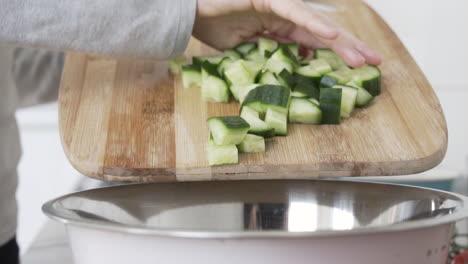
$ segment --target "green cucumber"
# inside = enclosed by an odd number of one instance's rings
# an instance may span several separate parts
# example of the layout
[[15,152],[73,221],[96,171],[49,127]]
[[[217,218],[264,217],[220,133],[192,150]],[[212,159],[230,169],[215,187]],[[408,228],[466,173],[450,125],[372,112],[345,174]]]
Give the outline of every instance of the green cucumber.
[[244,66],[254,79],[261,71],[264,65],[264,63],[263,62],[253,61],[243,61]]
[[291,52],[288,47],[284,45],[280,45],[278,49],[272,54],[270,58],[266,61],[265,68],[276,74],[279,74],[285,68],[288,72],[293,73],[295,68],[298,64],[295,57]]
[[309,98],[307,99],[316,105],[316,106],[320,106],[320,104],[318,100],[313,98]]
[[261,37],[260,37],[258,41],[258,47],[260,54],[266,58],[265,53],[266,51],[271,52],[272,52],[277,49],[279,43],[274,40],[269,39]]
[[340,112],[340,116],[346,118],[351,116],[351,114],[355,107],[357,95],[358,93],[358,89],[350,86],[341,85],[337,85],[332,87],[334,89],[341,89],[342,91],[341,107]]
[[263,137],[255,135],[247,134],[242,142],[238,145],[237,146],[239,151],[242,152],[248,153],[259,152],[265,152],[265,140]]
[[210,62],[212,64],[217,64],[225,57],[223,56],[194,56],[192,59],[192,63],[201,67],[202,63],[206,61]]
[[342,95],[342,89],[338,89],[320,88],[320,108],[322,112],[322,124],[340,124],[340,118]]
[[215,144],[213,140],[210,140],[210,142],[207,149],[208,158],[208,162],[210,166],[222,165],[233,164],[237,164],[238,162],[238,149],[235,144],[225,145],[219,145]]
[[227,57],[232,58],[230,59],[234,60],[242,59],[242,54],[237,51],[234,49],[227,49],[225,50],[224,51],[224,55]]
[[358,91],[356,101],[356,106],[359,107],[363,107],[368,105],[374,98],[368,91],[361,87],[356,84],[356,83],[352,81],[348,83],[345,85],[350,86],[355,88],[359,90]]
[[284,69],[277,75],[277,77],[278,81],[285,87],[291,90],[293,89],[296,84],[294,76],[288,70]]
[[295,44],[285,44],[289,49],[291,52],[295,57],[297,60],[299,57],[299,45],[294,43]]
[[243,86],[251,84],[253,84],[255,80],[255,76],[250,73],[246,68],[243,60],[237,60],[232,63],[224,69],[224,76],[229,85]]
[[202,63],[201,82],[201,90],[202,98],[206,101],[217,102],[221,102],[225,103],[229,102],[229,95],[230,95],[228,87],[226,83],[221,77],[217,71],[217,66],[207,61]]
[[263,72],[259,75],[258,83],[261,84],[282,85],[281,84],[273,73],[267,70]]
[[245,98],[251,90],[255,89],[257,87],[261,85],[259,84],[252,84],[250,85],[242,86],[235,88],[237,95],[238,96],[234,95],[239,102],[242,103],[245,99]]
[[250,61],[265,62],[266,60],[263,54],[260,53],[259,49],[254,49],[249,52],[249,53],[245,55],[245,59]]
[[344,85],[350,81],[352,79],[353,75],[353,71],[351,70],[339,70],[341,71],[336,71],[328,73],[322,76],[322,77],[320,81],[320,88],[330,88],[334,86],[335,85]]
[[266,112],[265,119],[265,123],[269,125],[270,127],[274,128],[275,134],[275,136],[286,136],[288,132],[287,127],[287,119],[288,115],[287,113],[278,111],[272,108],[268,108]]
[[240,116],[249,123],[250,127],[248,133],[249,133],[265,137],[266,138],[273,137],[274,135],[274,129],[268,125],[262,120],[260,119],[259,114],[259,113],[250,108],[246,106],[245,105],[242,109],[241,114]]
[[180,73],[182,69],[182,66],[186,64],[187,62],[187,58],[184,56],[179,56],[169,60],[169,68],[171,73],[175,75]]
[[322,77],[322,74],[317,71],[313,68],[308,65],[307,66],[303,66],[297,69],[296,70],[296,74],[310,78],[315,84],[319,84]]
[[219,63],[217,67],[217,70],[220,75],[220,76],[224,76],[224,72],[226,68],[230,66],[234,61],[236,61],[229,57],[224,57]]
[[208,125],[212,136],[214,141],[218,145],[228,145],[232,144],[236,145],[242,142],[250,127],[250,125],[242,118],[238,116],[222,116],[220,117],[213,117],[208,119]]
[[291,93],[291,97],[294,98],[307,98],[308,96],[308,95],[302,92],[298,91],[292,91]]
[[292,98],[291,101],[289,111],[289,122],[294,123],[300,123],[317,125],[321,124],[322,118],[322,112],[318,106],[310,100],[302,98]]
[[[333,71],[333,69],[327,61],[323,59],[313,59],[315,60],[308,61],[306,65],[304,65],[314,71],[314,73],[317,73],[321,75],[328,73]],[[303,75],[307,75],[308,76],[307,74],[303,74]]]
[[247,106],[258,112],[262,118],[266,113],[268,108],[271,108],[277,111],[287,114],[288,110],[290,95],[290,90],[282,86],[272,85],[261,85],[251,90],[243,101],[242,107]]
[[183,65],[181,70],[182,74],[182,80],[183,86],[184,88],[188,88],[193,86],[197,86],[200,87],[202,82],[201,71],[200,67],[196,65]]
[[381,72],[378,67],[371,65],[367,65],[360,68],[354,69],[353,72],[352,80],[365,89],[373,96],[378,96],[381,92]]
[[244,56],[248,54],[249,52],[257,47],[257,44],[252,42],[245,42],[247,43],[242,43],[235,47],[234,49],[240,53]]
[[328,63],[335,71],[338,70],[349,69],[349,68],[343,59],[333,51],[330,49],[316,49],[314,52],[314,57],[317,59],[323,59],[328,62]]
[[295,80],[295,85],[293,91],[293,92],[297,92],[301,94],[305,94],[306,96],[307,97],[312,98],[319,99],[320,91],[318,87],[315,79],[301,75],[301,74],[296,73],[294,76]]

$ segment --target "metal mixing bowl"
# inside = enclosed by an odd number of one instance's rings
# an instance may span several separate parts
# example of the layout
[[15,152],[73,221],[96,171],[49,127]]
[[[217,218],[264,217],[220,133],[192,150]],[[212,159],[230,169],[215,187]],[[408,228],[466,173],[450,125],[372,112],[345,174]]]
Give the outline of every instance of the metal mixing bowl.
[[408,263],[441,264],[446,262],[454,222],[468,216],[468,199],[460,195],[428,189],[396,185],[357,182],[315,180],[317,181],[247,181],[172,183],[126,185],[85,191],[64,196],[46,203],[43,207],[44,212],[51,217],[66,224],[76,264],[113,263],[179,263],[279,263],[345,263],[349,264],[378,263]]

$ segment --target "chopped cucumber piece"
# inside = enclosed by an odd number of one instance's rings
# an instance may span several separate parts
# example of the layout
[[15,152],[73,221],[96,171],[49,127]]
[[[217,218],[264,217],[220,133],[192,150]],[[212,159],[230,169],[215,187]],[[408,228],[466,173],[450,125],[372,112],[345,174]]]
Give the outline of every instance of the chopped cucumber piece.
[[341,70],[339,71],[331,72],[324,75],[321,79],[320,84],[320,88],[330,88],[334,86],[335,85],[343,85],[349,82],[353,76],[353,71],[351,70]]
[[243,61],[244,65],[244,66],[254,79],[261,71],[264,65],[264,63],[263,62],[251,61]]
[[243,59],[242,58],[242,54],[237,51],[234,49],[228,49],[224,50],[224,55],[232,59],[233,60]]
[[252,84],[250,85],[243,86],[232,88],[231,86],[231,91],[236,90],[236,94],[234,94],[234,95],[239,102],[242,103],[249,92],[259,86],[261,85],[259,84]]
[[209,145],[207,149],[208,155],[208,161],[210,166],[220,165],[233,164],[237,164],[238,162],[238,150],[236,146],[237,145],[232,144],[228,145],[219,145],[215,144],[213,140],[210,140],[210,141]]
[[197,86],[200,87],[202,82],[201,74],[201,70],[199,66],[195,65],[183,65],[182,68],[182,79],[183,87],[185,88],[189,88],[193,86]]
[[237,60],[225,68],[224,75],[224,76],[226,80],[230,85],[243,86],[250,84],[253,84],[255,80],[255,76],[250,73],[246,68],[243,60]]
[[342,58],[333,51],[330,49],[317,49],[314,51],[314,55],[316,59],[323,59],[328,62],[328,63],[333,69],[334,70],[338,70],[349,69],[349,68]]
[[316,105],[316,106],[320,106],[320,104],[318,100],[313,98],[312,98],[307,99]]
[[282,85],[281,84],[273,73],[267,70],[262,73],[261,73],[259,78],[258,83],[263,84],[280,85]]
[[318,106],[310,100],[301,98],[292,98],[289,111],[289,122],[291,122],[317,125],[321,123],[322,117],[322,112]]
[[356,106],[358,107],[362,107],[368,105],[374,98],[368,91],[351,81],[352,82],[347,83],[347,86],[350,86],[355,88],[359,90],[358,91],[356,101]]
[[320,88],[320,108],[322,112],[322,124],[340,124],[340,117],[342,94],[342,89],[338,89]]
[[220,76],[224,76],[224,72],[226,68],[230,66],[230,65],[234,63],[234,61],[233,59],[229,57],[224,57],[219,63],[217,67],[217,70]]
[[371,65],[367,65],[360,68],[354,69],[352,79],[360,86],[367,90],[372,96],[378,96],[381,92],[381,73],[378,67]]
[[285,44],[289,49],[293,55],[294,55],[296,59],[299,58],[299,45],[297,44]]
[[[315,72],[321,75],[334,71],[330,65],[326,60],[322,59],[316,59],[309,61],[306,66]],[[306,74],[302,74],[307,76],[309,76]]]
[[293,91],[301,94],[305,94],[307,96],[306,97],[318,99],[320,94],[320,91],[318,87],[315,79],[301,75],[296,73],[294,76],[295,80],[295,85]]
[[302,92],[298,91],[292,91],[291,93],[291,97],[294,98],[307,98],[308,96],[308,95]]
[[286,136],[287,134],[287,113],[278,111],[272,108],[268,108],[266,112],[265,118],[265,122],[271,127],[274,128],[275,133],[275,137],[276,135],[281,136]]
[[228,87],[226,83],[219,75],[217,71],[217,66],[207,61],[202,63],[201,84],[201,89],[202,97],[205,101],[218,102],[229,102],[229,91]]
[[291,52],[288,47],[284,45],[280,45],[279,47],[271,56],[267,61],[265,65],[265,68],[275,73],[275,74],[279,74],[283,69],[285,69],[291,73],[293,73],[297,63],[295,56]]
[[232,144],[236,145],[242,142],[250,127],[250,125],[242,118],[238,116],[222,116],[220,117],[214,117],[208,119],[208,125],[212,136],[214,141],[218,145],[227,145]]
[[322,74],[317,71],[309,65],[305,66],[303,66],[297,69],[296,68],[296,73],[301,75],[304,76],[308,77],[318,84],[320,82],[322,75]]
[[266,60],[263,54],[260,53],[259,49],[252,49],[246,56],[245,54],[245,59],[250,61],[265,62]]
[[182,69],[182,66],[186,64],[187,62],[187,58],[184,56],[179,56],[169,60],[169,64],[170,72],[175,75],[180,73]]
[[332,88],[334,89],[342,89],[342,96],[341,103],[340,116],[345,118],[350,117],[351,114],[355,107],[357,95],[358,93],[358,89],[353,87],[341,85],[337,85]]
[[225,57],[223,56],[194,56],[192,59],[192,63],[195,65],[201,66],[203,62],[207,61],[211,63],[212,64],[217,64]]
[[247,134],[242,142],[238,145],[237,146],[240,152],[246,152],[244,153],[253,152],[265,152],[265,141],[263,137],[255,135]]
[[272,52],[277,49],[279,43],[274,40],[269,39],[260,37],[258,41],[258,47],[260,54],[266,58],[265,53],[267,51]]
[[260,119],[259,114],[259,113],[250,108],[246,106],[245,105],[242,109],[241,114],[240,116],[249,123],[250,127],[248,132],[257,135],[262,136],[266,138],[273,137],[274,135],[274,129],[268,125],[262,120]]
[[242,54],[244,56],[248,54],[249,52],[257,47],[257,44],[252,42],[248,42],[246,43],[242,43],[235,47],[235,50]]
[[277,77],[278,81],[285,87],[291,90],[293,89],[296,84],[295,81],[296,81],[294,77],[288,70],[284,69],[277,75]]
[[263,117],[266,113],[268,108],[271,108],[282,113],[287,114],[288,110],[290,95],[290,90],[282,86],[272,85],[262,85],[255,88],[249,92],[242,104],[242,106],[248,106],[259,113]]

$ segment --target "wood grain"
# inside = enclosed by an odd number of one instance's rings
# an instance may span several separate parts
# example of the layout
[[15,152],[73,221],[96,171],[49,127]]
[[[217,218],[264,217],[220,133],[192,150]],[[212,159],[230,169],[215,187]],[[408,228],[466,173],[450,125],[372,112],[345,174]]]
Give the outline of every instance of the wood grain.
[[[421,172],[436,166],[445,156],[447,145],[447,128],[442,110],[434,91],[413,59],[399,39],[379,16],[365,4],[357,0],[335,0],[326,2],[331,3],[338,9],[330,15],[380,52],[384,59],[381,69],[383,73],[383,91],[369,107],[356,110],[351,118],[344,120],[340,126],[323,126],[290,125],[289,135],[268,140],[266,153],[241,154],[239,165],[209,167],[205,153],[208,137],[207,118],[222,115],[237,115],[239,110],[238,103],[220,104],[208,103],[201,101],[199,88],[183,89],[179,75],[174,77],[169,74],[167,62],[118,60],[75,53],[68,54],[63,75],[59,100],[60,108],[60,127],[63,145],[67,156],[75,168],[87,176],[112,181],[177,181],[304,178],[354,176],[400,175]],[[216,54],[216,51],[192,39],[186,55]]]

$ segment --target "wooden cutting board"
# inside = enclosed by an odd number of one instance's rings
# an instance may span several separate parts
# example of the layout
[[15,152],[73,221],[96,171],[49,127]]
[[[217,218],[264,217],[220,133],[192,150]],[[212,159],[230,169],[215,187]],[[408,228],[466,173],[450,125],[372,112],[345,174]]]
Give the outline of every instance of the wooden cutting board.
[[[184,89],[178,76],[174,77],[169,74],[167,62],[119,60],[74,53],[68,54],[63,74],[59,99],[60,107],[59,117],[62,142],[67,156],[75,168],[85,175],[110,181],[170,181],[248,179],[309,178],[321,177],[411,174],[427,170],[439,164],[447,150],[447,128],[442,110],[434,91],[405,47],[380,16],[362,2],[357,0],[326,1],[338,10],[328,13],[381,53],[385,62],[380,66],[383,73],[383,91],[368,108],[356,110],[350,118],[335,126],[290,125],[288,137],[278,137],[268,140],[266,153],[241,154],[239,165],[209,167],[205,152],[208,140],[207,117],[238,114],[239,105],[233,102],[228,104],[205,103],[201,100],[199,88]],[[186,55],[209,55],[217,52],[192,39]]]

